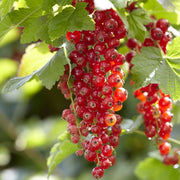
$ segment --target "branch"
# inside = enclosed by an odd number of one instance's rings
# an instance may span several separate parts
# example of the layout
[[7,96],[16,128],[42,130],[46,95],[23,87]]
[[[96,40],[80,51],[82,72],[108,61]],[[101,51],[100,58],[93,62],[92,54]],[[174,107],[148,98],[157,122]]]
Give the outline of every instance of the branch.
[[[167,141],[174,143],[178,145],[180,145],[180,141],[173,138],[168,138]],[[144,132],[139,130],[136,130],[132,132],[133,134],[133,132],[138,134],[141,135],[145,136]]]

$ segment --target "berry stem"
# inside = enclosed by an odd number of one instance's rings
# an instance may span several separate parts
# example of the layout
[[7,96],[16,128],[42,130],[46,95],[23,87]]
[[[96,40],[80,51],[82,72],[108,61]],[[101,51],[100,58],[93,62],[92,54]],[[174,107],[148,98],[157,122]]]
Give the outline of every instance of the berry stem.
[[176,144],[180,145],[180,141],[172,138],[168,138],[168,141]]
[[[173,138],[168,138],[168,141],[176,144],[180,145],[180,141]],[[139,130],[135,130],[135,131],[129,133],[134,133],[145,136],[144,132]]]
[[98,153],[96,153],[97,159],[97,166],[101,165],[100,164],[100,162],[99,158]]

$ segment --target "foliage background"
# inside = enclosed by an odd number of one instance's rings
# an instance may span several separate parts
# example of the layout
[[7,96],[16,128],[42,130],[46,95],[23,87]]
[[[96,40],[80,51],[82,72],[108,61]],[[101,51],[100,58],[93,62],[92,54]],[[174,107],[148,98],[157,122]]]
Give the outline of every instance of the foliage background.
[[[5,94],[0,93],[0,180],[42,180],[47,179],[47,167],[46,162],[50,149],[57,141],[58,136],[66,130],[66,122],[61,119],[61,114],[63,109],[68,108],[70,102],[64,99],[60,91],[54,86],[50,91],[43,87],[39,81],[33,80],[18,90]],[[175,169],[171,167],[167,168],[157,160],[159,158],[156,152],[155,143],[150,141],[144,136],[137,133],[121,135],[120,143],[117,149],[117,161],[115,165],[106,172],[103,178],[105,180],[111,179],[116,180],[135,180],[140,179],[145,180],[158,180],[163,177],[166,180],[178,180],[180,176],[179,168]],[[0,42],[0,88],[2,88],[6,81],[11,77],[16,76],[16,74],[27,75],[29,70],[24,69],[22,70],[18,68],[22,54],[28,51],[27,46],[31,54],[24,56],[24,62],[29,58],[38,66],[40,67],[54,55],[46,52],[47,45],[41,45],[36,53],[31,52],[32,47],[28,47],[30,42],[20,44],[26,40],[20,39],[20,30],[16,27]],[[52,180],[76,180],[93,179],[90,173],[93,165],[82,158],[73,154],[59,164],[49,179]],[[128,99],[124,105],[123,109],[120,113],[123,118],[130,119],[134,116],[138,115],[135,108],[137,101],[132,95],[132,89],[127,78],[125,86],[129,93]],[[179,129],[180,111],[180,104],[178,101],[174,106],[175,115],[173,120],[175,125],[171,136],[176,139],[180,139]],[[180,11],[180,5],[174,0],[162,0],[165,9],[171,12],[175,10]],[[165,15],[166,11],[160,13],[150,6],[156,1],[148,0],[145,8],[159,16]],[[5,14],[9,11],[7,6],[1,14]],[[35,63],[37,57],[44,62],[38,61],[39,65]],[[5,1],[1,0],[0,7],[4,6]],[[177,30],[180,29],[179,24],[174,24]],[[22,7],[25,1],[19,0]],[[42,52],[35,57],[32,55],[37,53]],[[8,0],[10,6],[13,1]],[[153,170],[155,176],[151,177]],[[28,30],[27,34],[32,35]],[[34,6],[39,6],[35,2]],[[31,2],[27,0],[27,4]],[[145,178],[144,174],[148,175]]]

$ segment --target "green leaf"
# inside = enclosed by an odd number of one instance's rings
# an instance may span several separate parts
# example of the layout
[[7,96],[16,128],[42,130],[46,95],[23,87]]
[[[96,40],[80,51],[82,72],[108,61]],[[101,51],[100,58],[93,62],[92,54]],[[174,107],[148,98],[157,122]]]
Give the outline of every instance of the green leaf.
[[177,12],[173,11],[169,11],[165,10],[163,6],[156,0],[149,0],[151,1],[147,1],[144,5],[143,7],[149,11],[149,13],[155,15],[157,19],[163,18],[167,19],[170,23],[175,24],[179,24],[180,22],[179,16]]
[[174,166],[167,166],[165,165],[160,161],[156,159],[150,158],[146,158],[145,160],[139,163],[135,171],[135,173],[140,180],[157,180],[161,179],[166,180],[171,180],[171,179],[175,180],[179,180],[180,176],[179,170],[172,167]]
[[[23,24],[25,28],[23,30],[23,34],[21,36],[21,42],[22,44],[24,43],[28,43],[35,42],[41,37],[38,37],[37,32],[41,29],[39,28],[43,28],[41,27],[43,26],[39,27],[39,24],[41,24],[44,22],[41,20],[41,16],[40,18],[36,17],[37,18],[32,18],[26,21],[27,22]],[[48,34],[46,34],[46,35],[48,39]]]
[[0,21],[0,42],[6,34],[12,29],[11,26],[12,23],[10,18],[8,15],[4,17],[2,21]]
[[[17,11],[13,11],[13,13],[9,15],[11,19],[12,23],[17,24],[15,23],[19,23],[19,26],[21,26],[25,27],[21,36],[21,43],[31,43],[32,41],[36,42],[39,38],[36,34],[36,33],[39,29],[39,25],[42,24],[43,24],[43,22],[39,16],[41,16],[42,12],[40,8],[38,7],[36,8],[22,8]],[[22,16],[24,16],[24,18],[21,22]],[[21,21],[20,23],[18,22]]]
[[71,6],[67,6],[57,15],[50,21],[49,26],[49,33],[51,40],[53,40],[57,39],[68,32],[68,31],[83,30],[81,29],[88,30],[94,30],[94,23],[90,17],[89,18],[88,13],[85,9],[85,8],[87,4],[85,3],[78,3],[77,2],[76,7]]
[[126,7],[127,5],[128,0],[109,0],[116,8],[118,10]]
[[127,18],[128,18],[129,28],[129,37],[134,38],[135,38],[140,41],[143,41],[145,37],[145,35],[146,29],[144,25],[149,23],[150,21],[151,23],[151,20],[144,10],[145,9],[137,9],[135,10],[134,10],[129,14]]
[[173,115],[173,120],[172,121],[173,125],[176,124],[180,124],[180,101],[178,101],[174,104],[173,105],[172,111]]
[[48,33],[48,23],[45,23],[41,25],[41,28],[40,26],[38,30],[37,28],[36,36],[37,35],[38,38],[39,36],[39,40],[40,39],[48,44],[52,44],[51,43]]
[[37,72],[36,74],[40,80],[41,80],[43,85],[48,89],[52,89],[51,88],[55,83],[58,79],[59,81],[59,76],[64,74],[64,65],[67,64],[66,57],[64,53],[64,47],[63,47],[53,56],[49,62],[38,71]]
[[159,48],[153,47],[143,47],[141,50],[141,54],[136,55],[133,59],[132,62],[135,66],[131,69],[133,74],[132,79],[135,83],[133,88],[137,89],[143,86],[147,86],[150,83],[156,83],[160,84],[160,90],[161,88],[164,93],[170,93],[171,97],[175,100],[176,100],[180,99],[180,63],[179,65],[180,60],[176,59],[171,58],[173,57],[168,57],[167,53],[167,58],[163,58],[163,57]]
[[23,77],[16,77],[9,80],[5,85],[2,90],[2,93],[7,93],[12,91],[21,87],[27,82],[28,82],[33,79],[33,78],[35,74],[35,72],[27,76]]
[[180,37],[176,37],[173,41],[174,42],[169,42],[167,45],[167,54],[168,58],[177,59],[175,58],[180,58]]
[[56,0],[44,0],[42,5],[42,9],[46,11],[48,11],[52,10],[52,7],[56,4]]
[[66,133],[65,135],[63,134],[61,139],[60,142],[56,143],[52,148],[50,153],[50,157],[49,155],[47,162],[48,168],[48,176],[50,175],[56,166],[64,160],[64,159],[78,150],[78,146],[75,144],[74,144],[68,139]]
[[56,39],[53,41],[51,43],[53,47],[57,47],[61,46],[66,38],[66,35],[61,36],[60,38]]
[[56,0],[58,5],[61,7],[65,6],[66,5],[71,5],[73,0]]
[[6,34],[0,43],[0,47],[2,47],[13,42],[18,40],[20,36],[20,34],[19,29],[15,28],[17,29],[13,29]]
[[36,18],[40,16],[41,14],[41,8],[39,7],[37,8],[21,8],[17,10],[13,11],[12,12],[8,14],[11,20],[15,27],[16,26],[23,26],[26,21],[32,18]]
[[22,58],[21,63],[19,67],[19,69],[18,76],[20,77],[28,75],[39,69],[49,61],[49,59],[51,59],[55,53],[51,53],[49,50],[48,45],[44,43],[39,43],[37,44],[32,44],[28,46],[25,52],[25,53]]
[[9,12],[10,12],[12,8],[15,1],[16,0],[2,0],[0,3],[0,16],[4,16],[5,15]]
[[7,33],[11,30],[19,26],[24,26],[26,23],[27,22],[29,23],[31,19],[32,18],[36,18],[41,15],[41,11],[40,8],[33,9],[31,8],[21,8],[21,9],[13,11],[9,13],[4,17],[0,23],[0,42],[5,35]]
[[28,7],[33,8],[37,8],[42,6],[43,0],[25,0]]
[[126,133],[131,133],[139,128],[143,121],[142,115],[140,115],[134,120],[128,119],[124,119],[121,124],[121,126],[124,132],[123,134]]
[[2,92],[5,93],[12,91],[19,88],[25,84],[27,82],[37,77],[41,80],[43,85],[48,89],[51,89],[52,87],[59,78],[59,76],[63,75],[64,73],[64,65],[67,64],[67,59],[68,59],[67,55],[69,54],[65,53],[67,50],[65,49],[69,49],[68,52],[71,51],[72,51],[72,45],[68,43],[68,45],[66,44],[64,44],[56,54],[41,68],[31,74],[27,76],[21,77],[16,77],[11,79],[7,82],[3,88]]
[[19,0],[16,2],[15,9],[16,10],[17,10],[21,8],[28,8],[28,7],[25,0]]

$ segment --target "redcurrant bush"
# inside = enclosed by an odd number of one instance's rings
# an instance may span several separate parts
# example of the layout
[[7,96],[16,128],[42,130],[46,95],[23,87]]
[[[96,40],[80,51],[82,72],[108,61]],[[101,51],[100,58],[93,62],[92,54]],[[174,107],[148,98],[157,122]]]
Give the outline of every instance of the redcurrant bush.
[[[18,39],[27,46],[25,53],[17,58],[18,53],[4,55],[0,59],[0,85],[3,85],[2,92],[6,93],[16,89],[19,94],[0,96],[0,124],[2,135],[0,139],[3,143],[1,148],[6,148],[11,160],[0,162],[3,171],[9,168],[13,170],[20,166],[19,157],[29,156],[36,165],[32,164],[32,167],[41,166],[42,162],[38,162],[46,154],[45,149],[55,137],[60,133],[48,159],[48,177],[55,167],[73,153],[77,155],[75,164],[70,164],[66,169],[78,167],[83,171],[82,159],[84,159],[90,169],[89,174],[96,179],[128,179],[123,176],[123,169],[121,165],[125,164],[129,175],[130,167],[134,166],[135,174],[130,179],[136,179],[135,175],[141,180],[157,179],[169,177],[174,180],[179,180],[180,174],[177,168],[179,163],[179,150],[178,129],[180,109],[179,103],[180,97],[180,65],[179,2],[171,1],[169,6],[164,1],[150,0],[143,1],[137,0],[123,0],[119,1],[109,0],[102,1],[92,0],[50,1],[45,0],[22,3],[17,1],[10,0],[6,2],[2,0],[0,4],[0,42],[0,47],[4,52],[8,52],[6,44],[11,40]],[[36,107],[41,104],[43,112],[40,116],[33,113],[33,117],[46,117],[40,124],[40,130],[35,141],[26,134],[30,132],[34,137],[34,131],[30,129],[23,131],[22,116],[29,117],[31,112],[30,107],[34,104],[30,102],[27,112],[21,112],[19,116],[17,111],[26,108],[24,104],[28,103],[32,96],[37,92],[45,92],[39,88],[31,92],[32,88],[27,87],[17,90],[27,82],[36,79],[49,90],[53,87],[52,96],[46,92],[42,99],[39,93],[36,98],[40,98],[35,101]],[[12,72],[18,72],[18,76],[4,83],[10,76],[11,67],[7,69],[2,62],[11,59],[18,59],[19,68]],[[60,119],[53,127],[45,122],[52,110],[57,109]],[[17,107],[12,111],[7,106],[13,96],[13,104]],[[15,39],[10,37],[16,29],[5,35],[15,27],[19,34]],[[16,105],[14,99],[18,98],[20,93],[22,96]],[[143,162],[137,163],[137,159],[144,159]],[[23,100],[26,101],[23,105],[19,105]],[[112,172],[109,178],[107,171]],[[4,110],[9,112],[3,116]],[[5,120],[14,115],[13,119]],[[15,126],[20,122],[20,128]],[[44,150],[39,147],[42,143]],[[38,147],[37,151],[34,151],[34,147]],[[145,154],[153,157],[144,157]],[[67,173],[62,169],[63,175]],[[15,133],[8,129],[15,130]],[[77,175],[81,176],[78,170]],[[48,140],[48,145],[44,144]],[[13,159],[18,159],[17,163]],[[161,171],[157,171],[160,166]],[[18,158],[14,157],[17,153]],[[116,164],[116,168],[112,167]]]

